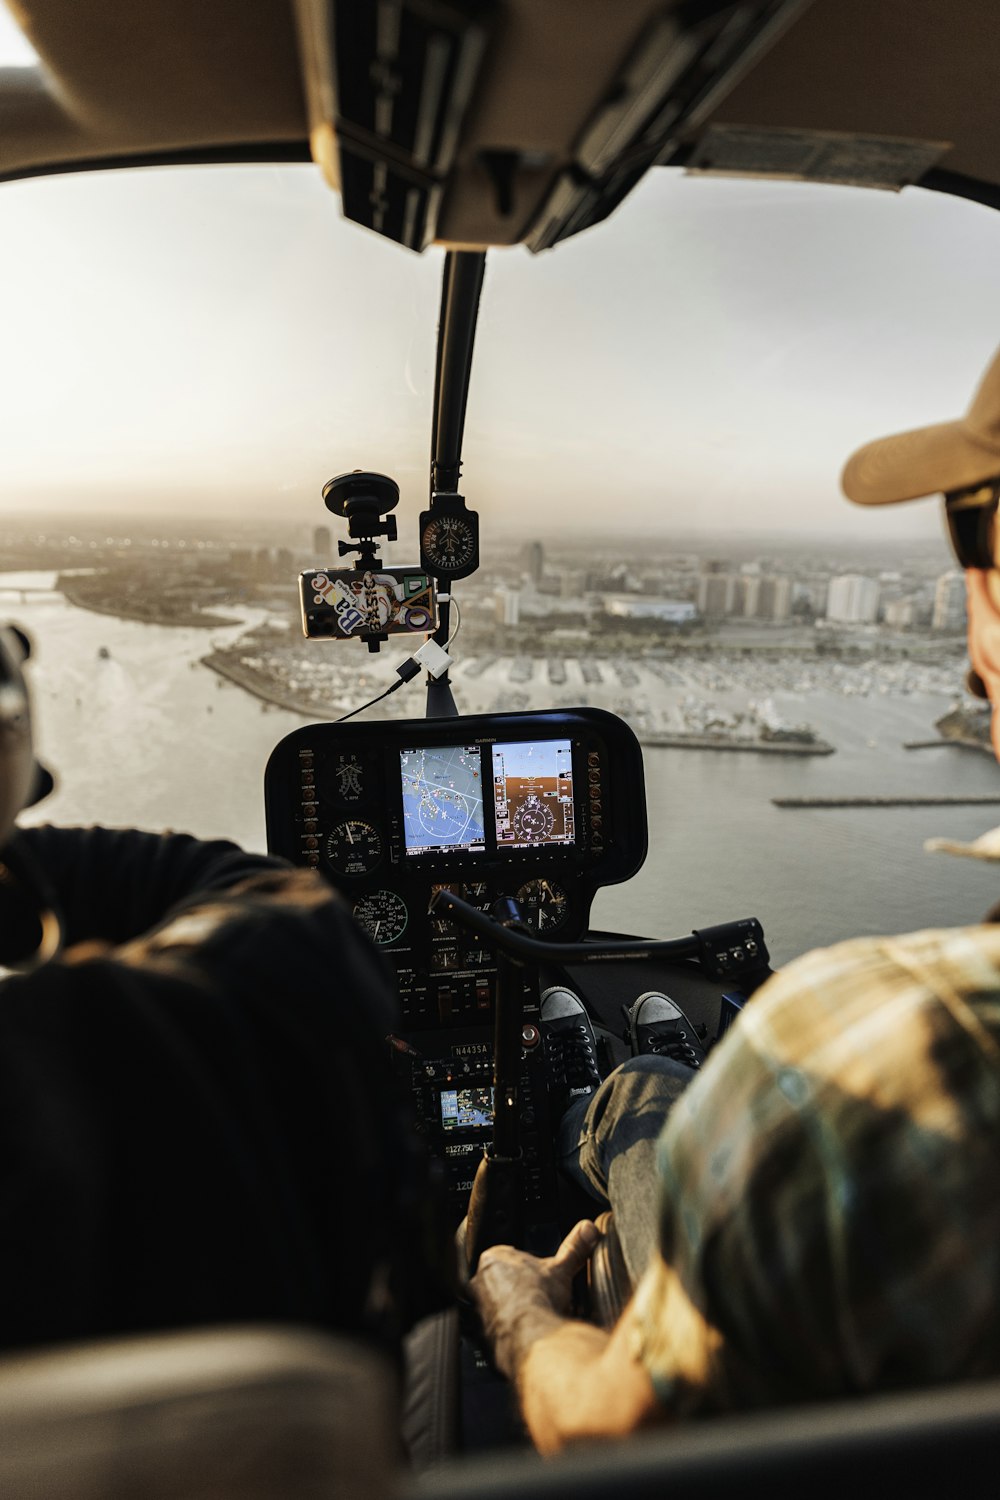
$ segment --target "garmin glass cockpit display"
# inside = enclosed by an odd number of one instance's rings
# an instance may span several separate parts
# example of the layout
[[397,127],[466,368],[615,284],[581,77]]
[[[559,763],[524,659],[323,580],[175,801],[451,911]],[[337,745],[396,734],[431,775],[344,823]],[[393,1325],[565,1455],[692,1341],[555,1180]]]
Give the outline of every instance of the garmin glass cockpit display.
[[265,782],[269,849],[320,871],[344,892],[357,917],[396,967],[406,1024],[431,1027],[482,1014],[491,1008],[496,961],[480,940],[442,913],[428,912],[433,893],[443,885],[484,913],[501,897],[515,897],[528,924],[542,936],[572,941],[586,931],[595,890],[634,875],[646,853],[646,830],[641,751],[626,723],[603,710],[583,709],[445,719],[311,725],[295,731],[275,748]]
[[568,739],[497,744],[487,748],[491,771],[489,795],[484,795],[482,754],[480,745],[434,745],[400,750],[400,773],[404,815],[404,847],[407,857],[453,852],[486,853],[488,837],[491,846],[526,849],[549,845],[573,845],[575,824],[573,790],[572,744]]

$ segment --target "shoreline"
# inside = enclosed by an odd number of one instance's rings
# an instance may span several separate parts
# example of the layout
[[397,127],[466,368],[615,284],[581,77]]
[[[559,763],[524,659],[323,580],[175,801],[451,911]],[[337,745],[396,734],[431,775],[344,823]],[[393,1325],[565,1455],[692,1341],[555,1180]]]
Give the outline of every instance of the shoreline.
[[256,674],[231,663],[220,652],[211,652],[200,658],[199,663],[268,706],[294,713],[306,719],[314,721],[334,717],[341,712],[341,708],[331,706],[327,713],[321,705],[312,704],[290,692],[280,693],[272,687],[265,688],[261,678]]
[[142,624],[205,629],[234,627],[243,623],[240,618],[209,614],[203,611],[195,611],[182,615],[167,615],[154,611],[144,612],[126,602],[116,600],[112,603],[99,602],[74,589],[71,580],[64,574],[59,574],[52,592],[62,594],[66,601],[75,607],[97,614]]

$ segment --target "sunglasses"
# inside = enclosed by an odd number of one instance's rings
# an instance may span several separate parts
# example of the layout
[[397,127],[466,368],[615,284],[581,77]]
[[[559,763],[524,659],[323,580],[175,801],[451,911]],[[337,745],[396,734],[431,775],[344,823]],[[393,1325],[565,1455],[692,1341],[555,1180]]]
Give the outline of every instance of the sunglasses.
[[1000,499],[1000,478],[988,483],[945,494],[945,516],[953,549],[961,567],[986,570],[996,567],[996,557],[994,547],[995,519]]
[[[1000,478],[992,482],[945,494],[945,515],[951,542],[957,559],[962,567],[986,570],[996,567],[995,538],[995,519],[1000,499]],[[971,694],[983,700],[988,700],[987,689],[978,673],[970,666],[964,683]]]

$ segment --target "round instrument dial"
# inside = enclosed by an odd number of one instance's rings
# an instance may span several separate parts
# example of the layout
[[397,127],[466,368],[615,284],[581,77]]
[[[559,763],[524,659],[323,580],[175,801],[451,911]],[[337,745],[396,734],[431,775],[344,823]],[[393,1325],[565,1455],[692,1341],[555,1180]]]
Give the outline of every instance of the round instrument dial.
[[384,889],[361,897],[354,907],[354,915],[378,945],[389,945],[397,941],[405,932],[408,920],[408,910],[403,900],[394,892]]
[[546,838],[552,833],[555,821],[552,809],[538,798],[531,795],[515,812],[514,821],[515,833],[519,839],[534,841]]
[[516,899],[523,907],[527,923],[537,932],[547,934],[557,930],[566,920],[569,914],[569,899],[565,889],[548,878],[537,878],[527,882],[516,892]]
[[434,518],[425,526],[421,539],[422,552],[427,564],[437,573],[450,574],[466,567],[474,558],[476,541],[474,528],[468,519],[462,516],[446,516]]
[[370,823],[356,819],[347,819],[336,826],[330,833],[326,841],[325,850],[327,861],[335,872],[346,877],[360,876],[370,873],[380,862],[382,855],[382,841],[378,832]]

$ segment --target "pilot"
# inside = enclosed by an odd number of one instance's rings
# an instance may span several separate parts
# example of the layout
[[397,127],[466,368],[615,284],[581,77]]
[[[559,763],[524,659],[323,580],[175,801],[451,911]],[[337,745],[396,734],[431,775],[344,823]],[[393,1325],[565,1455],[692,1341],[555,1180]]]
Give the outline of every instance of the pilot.
[[[573,1440],[622,1435],[641,1427],[710,1414],[994,1376],[1000,1372],[1000,925],[980,925],[850,941],[806,955],[766,982],[687,1089],[666,1074],[643,1073],[641,1056],[605,1081],[588,1110],[580,1154],[597,1186],[608,1185],[612,1208],[646,1216],[653,1250],[620,1317],[608,1330],[569,1316],[571,1282],[603,1239],[593,1222],[578,1223],[553,1258],[539,1259],[504,1245],[485,1252],[471,1286],[499,1367],[516,1385],[527,1426],[539,1450],[553,1452]],[[888,504],[942,493],[956,553],[966,572],[972,684],[1000,705],[1000,549],[995,523],[1000,487],[1000,351],[963,418],[872,442],[851,457],[841,479],[848,498],[862,505]],[[646,1191],[626,1174],[627,1205],[615,1193],[615,1153],[633,1151],[640,1136],[646,1137]],[[1000,829],[965,851],[1000,859]],[[1000,756],[1000,715],[993,715],[993,745]],[[667,1114],[654,1154],[647,1143]],[[630,1116],[629,1090],[641,1107]]]
[[4,628],[0,632],[0,963],[21,969],[0,981],[0,1346],[10,1348],[212,1323],[279,1321],[346,1331],[394,1349],[401,1323],[413,1315],[423,1267],[401,1263],[425,1233],[426,1178],[383,1044],[395,1021],[394,987],[384,961],[334,892],[318,876],[222,842],[109,829],[11,828],[17,812],[51,784],[33,760],[21,635]]

